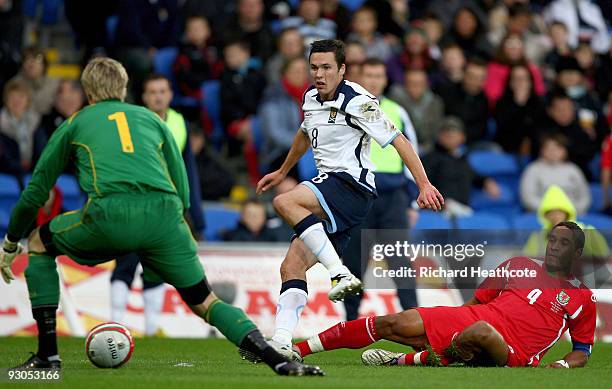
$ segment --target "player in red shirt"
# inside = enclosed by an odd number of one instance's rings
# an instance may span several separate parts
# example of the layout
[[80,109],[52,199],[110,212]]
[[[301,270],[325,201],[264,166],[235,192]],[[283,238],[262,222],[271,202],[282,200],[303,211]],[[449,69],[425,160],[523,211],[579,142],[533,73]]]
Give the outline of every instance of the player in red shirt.
[[596,301],[591,291],[571,274],[572,262],[581,257],[585,238],[583,230],[573,222],[561,222],[550,231],[544,262],[524,257],[515,257],[504,262],[497,268],[498,272],[514,270],[526,270],[536,277],[489,277],[480,286],[471,300],[459,307],[417,308],[386,316],[368,317],[339,324],[295,346],[303,357],[311,353],[341,348],[363,348],[380,339],[385,339],[411,346],[418,352],[408,354],[391,352],[384,350],[366,350],[362,356],[363,363],[377,365],[446,365],[454,361],[479,366],[537,366],[543,356],[561,337],[565,331],[569,329],[574,349],[562,359],[547,366],[557,368],[582,367],[587,363],[593,343],[596,318]]

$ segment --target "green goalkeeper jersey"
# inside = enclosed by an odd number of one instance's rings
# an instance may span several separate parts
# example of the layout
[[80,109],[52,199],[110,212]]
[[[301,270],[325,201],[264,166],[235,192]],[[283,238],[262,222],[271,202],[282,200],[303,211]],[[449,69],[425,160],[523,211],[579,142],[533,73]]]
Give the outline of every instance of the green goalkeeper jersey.
[[65,167],[71,159],[75,164],[80,186],[92,200],[118,193],[140,194],[155,191],[177,194],[181,200],[185,209],[189,208],[189,189],[185,168],[181,155],[170,131],[157,115],[146,108],[125,103],[118,100],[104,100],[83,109],[64,122],[55,132],[46,146],[37,164],[29,184],[22,194],[12,213],[8,228],[9,238],[22,238],[27,232],[33,222],[38,210],[48,199],[50,190]]

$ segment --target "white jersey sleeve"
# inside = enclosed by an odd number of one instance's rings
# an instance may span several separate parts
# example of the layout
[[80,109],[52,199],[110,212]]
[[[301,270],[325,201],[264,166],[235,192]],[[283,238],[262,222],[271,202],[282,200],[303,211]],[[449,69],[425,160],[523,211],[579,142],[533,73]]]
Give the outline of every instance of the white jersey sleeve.
[[397,136],[401,134],[400,130],[395,127],[380,108],[378,101],[375,99],[366,95],[359,95],[351,100],[347,106],[346,111],[354,125],[360,128],[384,148],[392,142]]

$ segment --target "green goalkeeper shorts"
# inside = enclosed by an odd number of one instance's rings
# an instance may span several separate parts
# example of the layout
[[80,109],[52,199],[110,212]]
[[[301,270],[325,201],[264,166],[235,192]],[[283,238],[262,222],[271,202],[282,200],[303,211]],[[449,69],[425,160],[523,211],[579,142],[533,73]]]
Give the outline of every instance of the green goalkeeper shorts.
[[90,199],[82,209],[65,213],[57,216],[45,227],[41,228],[41,238],[48,251],[65,254],[80,264],[90,266],[109,261],[129,253],[137,253],[144,270],[145,278],[150,281],[165,282],[177,288],[191,287],[204,279],[204,271],[197,255],[197,245],[183,216],[183,208],[180,199],[175,195],[158,192],[150,192],[145,194],[115,194],[99,199]]

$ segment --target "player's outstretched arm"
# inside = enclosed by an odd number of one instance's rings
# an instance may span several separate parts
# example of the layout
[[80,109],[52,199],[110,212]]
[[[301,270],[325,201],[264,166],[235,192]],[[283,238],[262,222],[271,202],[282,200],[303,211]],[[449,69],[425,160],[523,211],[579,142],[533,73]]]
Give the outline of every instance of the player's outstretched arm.
[[547,366],[549,368],[573,368],[584,367],[587,363],[589,358],[587,354],[581,351],[576,350],[571,352],[564,356],[564,358],[558,361],[552,363]]
[[281,183],[288,173],[304,154],[310,145],[308,135],[300,129],[295,136],[293,143],[283,164],[279,169],[264,176],[257,184],[256,193],[260,194],[272,188]]
[[440,193],[429,181],[420,159],[416,153],[413,147],[402,133],[394,139],[392,143],[402,159],[412,174],[419,189],[420,193],[417,199],[417,204],[422,208],[428,208],[437,211],[442,210],[444,203],[444,198]]

